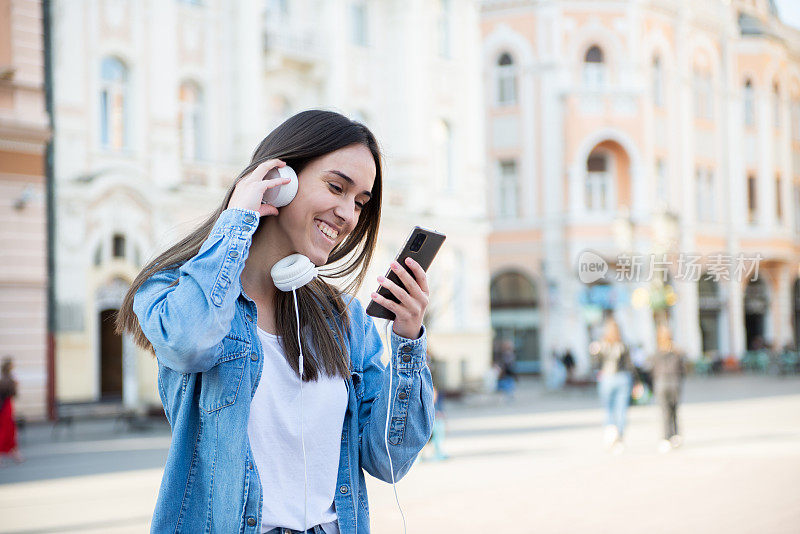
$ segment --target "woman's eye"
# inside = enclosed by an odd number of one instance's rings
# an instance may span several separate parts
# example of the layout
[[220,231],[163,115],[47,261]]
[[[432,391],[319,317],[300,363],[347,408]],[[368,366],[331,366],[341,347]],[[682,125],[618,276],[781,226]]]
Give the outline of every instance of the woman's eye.
[[332,189],[338,193],[344,192],[343,191],[343,189],[339,186],[334,183],[330,183],[330,181],[328,184],[331,188]]
[[356,202],[356,206],[357,206],[359,210],[363,210],[364,206],[364,203],[358,202]]

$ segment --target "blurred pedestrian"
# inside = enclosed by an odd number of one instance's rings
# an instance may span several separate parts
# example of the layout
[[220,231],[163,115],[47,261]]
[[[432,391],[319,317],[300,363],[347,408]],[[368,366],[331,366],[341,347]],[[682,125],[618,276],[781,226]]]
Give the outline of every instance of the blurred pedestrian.
[[497,387],[498,391],[502,392],[507,396],[507,400],[512,401],[514,397],[516,377],[515,366],[516,356],[513,341],[506,339],[500,342],[499,349],[495,356],[495,364],[499,370]]
[[571,349],[567,348],[562,359],[562,363],[566,371],[566,383],[568,384],[572,383],[573,379],[573,375],[575,366],[575,360],[573,355]]
[[671,333],[668,326],[661,324],[657,329],[657,349],[652,362],[654,386],[654,392],[661,410],[663,423],[663,437],[658,446],[659,451],[665,453],[681,445],[682,439],[678,431],[677,412],[683,382],[686,372],[686,359],[684,354],[675,349],[672,340]]
[[0,457],[10,456],[16,462],[20,464],[24,459],[18,449],[17,436],[17,429],[14,414],[13,399],[17,394],[17,383],[12,374],[13,368],[13,362],[12,357],[8,356],[4,358],[0,367]]
[[604,333],[602,339],[591,343],[589,349],[590,354],[593,358],[595,365],[599,366],[598,381],[598,390],[605,412],[604,444],[609,449],[618,454],[624,450],[623,438],[632,385],[632,375],[633,367],[628,349],[623,342],[617,322],[612,317],[608,317],[604,324]]

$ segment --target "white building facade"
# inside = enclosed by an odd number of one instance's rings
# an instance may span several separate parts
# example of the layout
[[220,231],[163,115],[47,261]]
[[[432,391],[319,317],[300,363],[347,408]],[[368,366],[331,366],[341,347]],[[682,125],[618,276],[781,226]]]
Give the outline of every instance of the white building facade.
[[56,341],[57,395],[60,402],[112,401],[134,409],[159,403],[153,357],[113,333],[113,317],[129,284],[146,262],[192,229],[217,204],[260,140],[283,119],[306,108],[328,108],[365,122],[375,133],[385,154],[382,234],[371,274],[360,296],[363,302],[415,223],[447,233],[446,244],[430,271],[433,294],[429,313],[430,348],[446,362],[448,385],[454,387],[483,373],[489,361],[488,271],[480,79],[478,10],[474,2],[324,1],[200,1],[62,0],[53,2],[53,23],[57,222],[56,286],[58,307]]

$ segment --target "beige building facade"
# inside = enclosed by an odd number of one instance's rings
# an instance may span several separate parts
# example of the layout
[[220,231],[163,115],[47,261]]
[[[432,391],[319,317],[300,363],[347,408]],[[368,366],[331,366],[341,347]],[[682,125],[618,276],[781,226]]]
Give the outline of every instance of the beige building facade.
[[[493,327],[497,335],[515,339],[523,369],[547,371],[556,355],[569,349],[577,358],[579,372],[589,373],[588,346],[604,313],[614,314],[628,343],[646,353],[654,349],[654,314],[639,296],[655,293],[652,279],[619,276],[634,256],[652,268],[654,259],[666,259],[662,278],[673,293],[669,316],[677,343],[695,359],[703,354],[740,358],[747,349],[766,343],[779,347],[797,343],[800,247],[800,32],[782,24],[772,3],[766,0],[658,0],[613,2],[561,1],[483,1],[482,11],[487,167],[491,180],[490,195],[492,230],[489,240]],[[606,276],[587,285],[579,277],[582,254],[588,250],[600,256],[608,267]],[[689,260],[699,267],[690,278],[685,268]]]
[[31,0],[1,0],[0,5],[0,359],[10,355],[14,360],[14,375],[18,382],[18,396],[15,402],[16,415],[31,420],[46,418],[48,411],[48,384],[52,377],[48,372],[48,328],[46,161],[47,145],[50,138],[50,128],[46,107],[42,2]]

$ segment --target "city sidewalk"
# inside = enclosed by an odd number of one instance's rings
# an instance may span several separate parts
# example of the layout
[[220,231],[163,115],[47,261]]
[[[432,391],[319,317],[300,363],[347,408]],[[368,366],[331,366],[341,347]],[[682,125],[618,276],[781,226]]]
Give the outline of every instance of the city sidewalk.
[[[767,533],[797,532],[800,514],[800,378],[736,376],[689,380],[681,420],[686,442],[683,448],[665,455],[656,452],[659,418],[655,405],[631,408],[626,451],[617,457],[604,452],[600,445],[602,415],[593,389],[549,392],[532,379],[522,380],[513,404],[494,396],[477,396],[449,404],[447,451],[452,457],[444,462],[420,461],[396,487],[411,533],[509,531],[524,533],[587,533],[692,532]],[[127,433],[112,420],[76,424],[71,435],[52,436],[49,425],[28,427],[21,438],[27,463],[0,468],[0,533],[40,532],[121,533],[147,531],[169,442],[168,427],[158,424],[151,431]],[[391,486],[368,477],[373,533],[402,532],[402,523]]]

